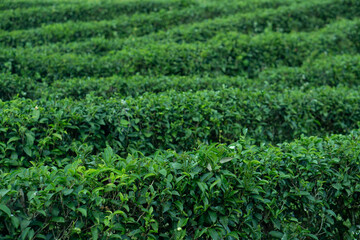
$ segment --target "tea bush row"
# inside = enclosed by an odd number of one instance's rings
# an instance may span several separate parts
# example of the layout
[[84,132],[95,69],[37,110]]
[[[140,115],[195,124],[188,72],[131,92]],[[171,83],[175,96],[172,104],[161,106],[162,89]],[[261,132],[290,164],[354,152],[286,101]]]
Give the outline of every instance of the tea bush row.
[[247,91],[239,89],[223,89],[219,91],[207,91],[178,93],[173,91],[156,94],[145,94],[137,98],[113,98],[105,100],[89,96],[85,100],[77,101],[68,99],[62,100],[45,100],[34,101],[27,99],[16,99],[0,103],[0,164],[5,167],[29,166],[30,161],[38,161],[55,162],[61,165],[66,157],[70,162],[74,154],[74,146],[79,143],[87,143],[92,149],[91,153],[98,153],[109,143],[118,154],[125,155],[135,150],[149,155],[158,149],[173,149],[177,151],[191,150],[201,143],[232,142],[237,139],[243,128],[249,128],[249,136],[260,142],[270,142],[275,143],[296,138],[302,134],[309,135],[322,135],[330,133],[345,133],[356,127],[360,117],[360,98],[357,89],[320,87],[306,91],[298,90],[280,92],[272,91]]
[[267,81],[271,83],[279,84],[280,86],[284,85],[291,86],[299,86],[310,88],[314,86],[327,85],[331,86],[344,85],[351,87],[359,85],[360,81],[360,55],[346,55],[329,56],[325,53],[324,56],[313,61],[306,62],[302,67],[281,67],[274,69],[268,69],[259,74],[259,78],[262,81]]
[[29,1],[21,0],[2,0],[0,4],[0,10],[2,11],[7,10],[11,10],[19,8],[23,9],[35,7],[44,7],[55,6],[59,4],[60,2],[62,3],[66,3],[66,1],[55,1],[47,0],[49,1],[39,0],[33,0]]
[[[331,0],[329,1],[322,1],[308,2],[286,6],[282,6],[276,9],[260,9],[256,11],[248,13],[241,13],[225,17],[221,17],[197,23],[181,25],[171,28],[166,31],[161,31],[142,36],[131,36],[127,38],[112,38],[108,35],[96,38],[88,39],[84,39],[80,42],[73,42],[66,44],[67,40],[55,45],[51,44],[35,48],[39,51],[54,52],[59,51],[64,52],[105,54],[109,51],[117,51],[127,47],[137,48],[142,47],[150,43],[158,43],[164,44],[170,42],[192,43],[198,41],[204,42],[213,37],[221,32],[234,31],[242,33],[261,33],[270,30],[278,32],[303,31],[315,30],[322,27],[340,17],[350,18],[359,16],[360,10],[360,5],[354,5],[349,2],[341,3]],[[3,40],[6,45],[9,41],[9,46],[22,46],[23,44],[7,34],[5,34]],[[27,34],[19,34],[19,40],[23,42],[29,41],[35,45],[38,36],[27,38]],[[40,41],[48,42],[48,38],[44,40],[40,35]],[[84,34],[89,37],[91,37],[83,32],[78,34]],[[97,30],[98,34],[102,30]]]
[[122,14],[133,14],[139,12],[145,13],[156,12],[160,10],[179,9],[193,5],[197,5],[196,2],[189,0],[173,0],[167,1],[163,0],[129,1],[107,0],[105,1],[80,1],[70,4],[59,4],[55,6],[43,6],[23,9],[19,8],[0,12],[0,29],[7,31],[40,27],[45,24],[60,22],[65,22],[71,20],[78,22],[79,21],[96,21],[115,18]]
[[244,90],[263,91],[272,90],[281,91],[287,88],[296,88],[309,89],[313,87],[325,85],[333,86],[342,85],[351,87],[360,85],[360,56],[358,55],[337,55],[333,56],[325,55],[313,61],[306,62],[302,67],[289,67],[269,68],[260,73],[258,77],[254,79],[250,79],[243,77],[238,77],[220,76],[216,77],[204,76],[161,76],[157,77],[141,76],[124,77],[116,76],[105,78],[98,78],[94,77],[63,79],[49,83],[45,78],[40,81],[35,81],[31,78],[27,77],[22,77],[7,73],[0,74],[0,95],[2,100],[9,100],[17,96],[34,99],[47,98],[54,98],[59,99],[66,98],[83,99],[89,94],[106,98],[114,96],[124,97],[129,96],[137,97],[147,92],[157,93],[167,91],[171,89],[178,91],[219,90],[226,88],[232,87]]
[[343,20],[330,25],[321,30],[308,33],[280,33],[268,32],[251,37],[237,33],[222,33],[204,43],[183,44],[171,43],[161,45],[157,44],[150,44],[138,49],[128,48],[101,56],[91,55],[59,54],[55,53],[51,54],[33,52],[28,49],[1,49],[0,56],[0,63],[1,69],[24,76],[34,77],[34,79],[47,78],[52,80],[86,76],[105,77],[114,75],[129,76],[136,74],[156,76],[163,75],[192,75],[209,73],[213,74],[242,75],[253,77],[260,71],[271,67],[288,66],[295,67],[300,66],[305,62],[316,58],[322,54],[358,54],[360,45],[359,20]]
[[32,167],[6,172],[0,169],[0,222],[0,238],[5,239],[130,239],[291,239],[355,239],[359,237],[360,206],[360,169],[359,164],[360,142],[359,132],[355,131],[348,136],[336,135],[322,139],[314,137],[306,138],[276,146],[253,145],[251,141],[242,139],[228,147],[221,145],[201,146],[197,151],[180,154],[171,151],[156,154],[152,157],[144,157],[136,153],[125,158],[118,157],[109,146],[103,153],[93,161],[89,162],[86,156],[79,156],[72,162],[61,168],[33,163]]
[[29,77],[22,77],[8,73],[0,74],[0,97],[3,101],[10,100],[18,96],[32,99],[49,98],[61,99],[66,98],[81,99],[85,98],[88,94],[101,97],[108,98],[115,96],[120,97],[125,97],[129,96],[136,97],[148,92],[157,93],[167,91],[171,89],[178,91],[218,90],[229,87],[234,87],[244,89],[249,89],[252,85],[254,90],[259,88],[264,91],[264,85],[251,79],[224,76],[214,77],[184,76],[162,76],[156,77],[140,76],[134,76],[127,78],[116,76],[105,78],[75,78],[59,80],[49,84],[43,79],[44,82],[38,82]]
[[135,14],[131,17],[124,15],[111,20],[96,21],[88,22],[76,22],[70,21],[65,23],[61,23],[49,25],[40,28],[0,33],[0,42],[5,46],[16,47],[30,45],[41,45],[53,42],[60,42],[64,43],[83,40],[88,38],[101,36],[106,38],[110,38],[142,36],[159,30],[163,30],[182,23],[190,23],[207,19],[240,12],[252,11],[261,7],[271,7],[275,8],[279,6],[292,3],[292,1],[286,0],[278,0],[274,1],[264,0],[260,0],[250,3],[245,2],[235,3],[231,1],[219,4],[218,2],[213,3],[211,2],[180,9],[174,9],[167,11],[161,11],[148,14]]

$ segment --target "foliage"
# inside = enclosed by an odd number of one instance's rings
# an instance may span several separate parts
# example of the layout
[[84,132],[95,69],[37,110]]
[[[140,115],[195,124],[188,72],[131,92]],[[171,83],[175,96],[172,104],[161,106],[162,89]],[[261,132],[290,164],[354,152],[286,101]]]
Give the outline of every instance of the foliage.
[[120,99],[122,98],[103,99],[89,96],[84,100],[78,101],[68,100],[45,100],[35,101],[19,99],[0,103],[0,136],[1,164],[8,167],[29,166],[31,161],[49,162],[56,161],[60,167],[70,161],[74,155],[73,144],[86,143],[92,148],[91,154],[102,152],[108,142],[119,155],[125,156],[133,151],[141,151],[145,154],[150,154],[159,149],[173,149],[177,151],[193,150],[200,143],[224,142],[229,143],[237,140],[243,128],[249,128],[249,136],[260,142],[270,142],[275,143],[296,138],[302,134],[311,135],[322,135],[326,133],[345,133],[356,127],[360,117],[359,95],[356,89],[320,87],[306,92],[299,90],[280,92],[243,91],[238,89],[223,89],[219,91],[208,91],[177,93],[173,91],[156,94],[145,94],[137,98]]
[[[44,23],[49,24],[49,23],[64,22],[71,20],[76,21],[85,21],[111,19],[121,14],[133,14],[139,12],[143,12],[147,13],[152,12],[156,12],[162,9],[182,8],[193,4],[192,0],[164,0],[126,1],[106,0],[104,1],[75,1],[72,3],[55,1],[55,6],[50,5],[51,2],[46,2],[38,6],[27,8],[20,8],[3,11],[0,15],[0,29],[9,31],[21,29],[25,29],[39,27]],[[51,6],[46,6],[47,3]]]
[[144,0],[2,0],[0,7],[0,239],[32,240],[37,239],[140,239],[283,239],[360,239],[360,234],[360,143],[360,120],[359,71],[360,33],[360,0]]
[[346,136],[337,135],[323,139],[311,137],[273,147],[269,146],[254,146],[250,141],[243,139],[228,148],[223,145],[202,146],[196,151],[179,155],[174,152],[157,153],[152,157],[143,157],[137,153],[124,158],[115,155],[110,147],[106,148],[101,156],[90,163],[86,157],[80,156],[62,168],[33,163],[31,167],[10,172],[1,172],[0,177],[0,221],[6,224],[0,226],[0,233],[4,239],[30,239],[34,237],[38,239],[113,239],[117,238],[126,239],[264,239],[353,239],[359,232],[359,218],[360,170],[359,166],[360,138],[358,131]]
[[63,98],[83,99],[89,94],[100,97],[109,98],[114,96],[121,97],[136,97],[148,92],[155,93],[165,92],[171,89],[181,92],[190,90],[195,92],[201,90],[220,90],[231,87],[247,91],[282,91],[287,88],[294,89],[299,88],[305,90],[309,90],[314,87],[323,86],[336,86],[341,85],[351,87],[359,86],[360,70],[360,59],[359,55],[324,55],[312,61],[306,62],[300,67],[288,67],[268,68],[261,72],[255,79],[251,79],[239,76],[234,77],[222,75],[216,77],[206,76],[162,76],[156,77],[135,75],[130,77],[124,77],[115,75],[107,78],[89,77],[64,79],[58,80],[52,82],[42,78],[41,81],[34,81],[29,77],[21,77],[15,74],[4,73],[0,75],[0,95],[3,100],[10,100],[18,95],[24,97],[33,99],[48,98],[64,99]]
[[[54,17],[62,21],[61,14],[57,15],[49,14],[48,10],[39,13],[39,9],[35,9],[34,19],[43,21],[47,20],[49,24],[45,26],[31,29],[20,29],[16,31],[3,32],[0,36],[0,40],[3,45],[13,46],[41,45],[45,43],[58,42],[66,42],[77,41],[91,37],[97,37],[114,38],[130,36],[142,36],[160,30],[165,30],[177,24],[191,23],[197,21],[236,13],[240,11],[244,13],[262,7],[276,7],[284,5],[288,5],[294,1],[287,0],[256,0],[251,3],[230,1],[219,4],[218,2],[212,3],[196,4],[191,1],[138,1],[118,2],[114,4],[106,4],[102,3],[100,8],[98,3],[95,6],[82,8],[75,5],[67,5],[63,10],[63,14],[68,15],[69,20],[73,19],[76,20],[86,19],[94,21],[70,21],[50,24],[57,21]],[[27,16],[33,13],[26,8],[25,17],[21,10],[18,17],[23,19],[24,24],[29,24]],[[131,16],[125,15],[119,15],[119,11],[128,10],[140,11],[140,13],[135,13]],[[14,23],[12,13],[8,16],[5,14],[1,15],[4,19],[4,25],[8,22]],[[36,14],[46,15],[45,18],[37,16]],[[62,8],[56,7],[57,11]],[[78,18],[80,14],[83,18]]]
[[40,52],[40,53],[25,49],[0,49],[0,65],[6,70],[18,74],[35,78],[47,78],[51,80],[73,77],[96,76],[106,77],[116,74],[124,76],[129,76],[137,74],[154,76],[163,75],[187,75],[211,73],[216,74],[256,76],[258,72],[270,67],[289,66],[300,66],[305,62],[316,58],[325,53],[334,54],[356,54],[360,47],[359,42],[359,20],[344,20],[333,23],[321,30],[309,33],[278,33],[268,32],[252,37],[233,32],[229,33],[221,33],[204,43],[187,44],[187,43],[150,44],[142,48],[127,48],[102,56],[90,54],[83,55]]

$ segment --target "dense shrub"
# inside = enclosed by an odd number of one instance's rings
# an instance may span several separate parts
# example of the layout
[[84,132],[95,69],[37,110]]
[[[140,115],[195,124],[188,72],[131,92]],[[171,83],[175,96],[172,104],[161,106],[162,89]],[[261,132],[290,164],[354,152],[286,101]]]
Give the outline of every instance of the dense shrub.
[[228,0],[103,0],[99,1],[67,0],[2,0],[0,7],[0,239],[90,239],[94,240],[121,239],[224,239],[228,240],[241,239],[360,239],[360,143],[360,121],[359,69],[360,31],[360,0],[254,0],[250,1]]
[[314,86],[319,86],[323,85],[336,86],[340,84],[348,86],[357,86],[360,82],[360,55],[343,55],[331,56],[325,55],[322,57],[318,58],[313,61],[306,62],[302,67],[281,67],[272,69],[268,69],[262,72],[259,76],[260,82],[267,81],[282,86],[300,86],[310,88]]
[[121,14],[133,14],[137,12],[149,13],[150,12],[156,12],[162,9],[180,9],[187,6],[196,5],[196,3],[190,0],[167,0],[123,1],[106,0],[104,1],[76,1],[72,4],[66,3],[48,7],[44,6],[23,9],[21,8],[4,11],[0,13],[0,29],[10,31],[12,30],[39,27],[43,24],[46,24],[58,22],[65,22],[70,20],[77,21],[85,21],[111,19],[116,17]]
[[22,0],[2,0],[0,4],[0,10],[11,10],[19,8],[24,9],[34,7],[45,7],[54,6],[54,7],[60,3],[66,3],[66,1],[42,0],[26,0],[28,1]]
[[0,36],[0,43],[7,46],[15,47],[29,45],[40,45],[53,42],[65,42],[78,41],[92,37],[99,37],[112,38],[142,36],[156,31],[169,29],[171,27],[183,23],[190,23],[207,19],[240,12],[244,13],[258,8],[267,6],[275,8],[279,6],[291,3],[293,1],[285,0],[278,0],[274,1],[264,0],[259,0],[251,3],[243,2],[225,2],[221,4],[217,3],[206,3],[185,8],[180,9],[174,8],[167,11],[163,10],[148,14],[135,14],[131,16],[121,15],[111,20],[95,21],[88,22],[70,21],[63,23],[53,24],[38,28],[33,29],[8,32],[3,32]]
[[172,91],[159,94],[145,94],[138,98],[129,98],[125,100],[117,98],[105,100],[89,97],[83,101],[63,100],[44,100],[36,101],[17,99],[6,102],[0,102],[0,163],[4,166],[29,166],[30,161],[54,161],[61,158],[60,166],[64,157],[74,157],[73,144],[86,143],[93,148],[93,153],[97,153],[106,147],[106,143],[111,144],[116,152],[124,156],[133,150],[141,151],[145,154],[151,154],[157,149],[173,149],[177,151],[191,150],[201,143],[226,142],[236,141],[243,128],[249,128],[249,135],[259,142],[280,142],[296,138],[302,134],[311,135],[322,135],[328,133],[345,133],[356,127],[360,117],[360,98],[357,89],[333,88],[316,88],[305,92],[300,90],[279,92],[244,91],[237,89],[223,89],[219,91],[210,91],[178,93]]
[[281,91],[287,88],[295,88],[310,89],[316,86],[328,85],[333,86],[344,85],[349,87],[358,86],[360,83],[360,59],[359,55],[337,55],[333,56],[325,55],[298,67],[289,67],[269,68],[260,73],[258,78],[252,79],[241,77],[217,76],[219,77],[199,76],[161,76],[157,77],[141,76],[124,77],[118,76],[114,76],[106,78],[98,78],[94,77],[63,79],[55,81],[51,83],[44,79],[40,81],[35,81],[31,78],[27,77],[21,77],[7,73],[0,74],[0,95],[2,100],[9,100],[17,96],[34,99],[47,98],[51,97],[56,99],[69,98],[80,99],[84,98],[89,94],[106,98],[116,96],[121,97],[132,96],[134,97],[139,96],[147,92],[158,93],[171,89],[179,91],[219,90],[231,87],[249,91],[261,91],[276,90]]
[[357,54],[360,48],[359,20],[343,20],[330,25],[323,29],[308,33],[278,33],[268,32],[251,37],[237,33],[221,33],[204,43],[182,44],[173,43],[163,44],[150,44],[140,48],[125,48],[120,51],[112,52],[104,56],[100,56],[89,54],[84,55],[38,52],[27,49],[1,49],[0,56],[0,67],[7,68],[13,73],[34,77],[46,77],[50,79],[60,79],[69,77],[96,76],[104,77],[116,74],[124,76],[130,76],[136,74],[157,76],[162,75],[173,75],[216,74],[256,76],[257,72],[269,67],[288,66],[300,66],[305,62],[318,57],[322,54]]
[[111,148],[107,147],[101,156],[90,161],[86,156],[80,155],[71,163],[61,168],[33,163],[31,167],[10,172],[0,171],[0,222],[0,236],[4,239],[52,239],[56,238],[71,239],[220,239],[354,239],[359,237],[360,206],[360,171],[359,162],[360,142],[359,131],[346,136],[337,135],[323,139],[313,137],[277,146],[253,146],[250,141],[242,140],[228,148],[224,146],[202,146],[196,151],[179,155],[174,152],[158,153],[151,157],[142,157],[138,153],[123,159],[114,154]]
[[[93,41],[87,40],[83,43],[79,42],[71,46],[55,46],[63,51],[88,52],[94,52],[114,50],[121,50],[125,46],[137,47],[154,41],[186,42],[205,41],[220,32],[233,31],[244,33],[260,33],[268,29],[279,32],[285,32],[317,29],[340,17],[352,18],[358,16],[360,11],[360,5],[352,0],[341,2],[334,0],[307,2],[285,6],[284,0],[272,1],[272,7],[276,8],[281,2],[283,6],[277,9],[261,9],[248,13],[243,13],[246,9],[250,10],[257,6],[265,5],[264,0],[259,2],[228,4],[208,4],[201,7],[195,7],[177,11],[163,12],[162,16],[158,13],[151,15],[136,15],[131,18],[121,18],[117,20],[87,23],[74,23],[50,25],[43,28],[26,31],[3,32],[0,36],[0,42],[4,45],[10,46],[37,45],[52,42],[66,42],[78,40],[90,37],[102,37]],[[139,38],[135,36],[140,36],[159,30],[169,28],[175,21],[184,23],[202,19],[241,11],[241,13],[188,25],[182,25],[157,33],[153,33],[148,36]],[[126,37],[132,35],[127,39],[115,39],[120,36]],[[45,46],[46,52],[50,49]],[[116,38],[109,41],[108,38]]]

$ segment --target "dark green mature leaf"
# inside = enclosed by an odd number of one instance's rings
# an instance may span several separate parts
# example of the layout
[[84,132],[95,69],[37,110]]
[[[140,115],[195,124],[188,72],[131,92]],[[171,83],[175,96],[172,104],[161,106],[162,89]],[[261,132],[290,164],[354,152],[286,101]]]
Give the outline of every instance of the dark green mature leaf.
[[220,240],[221,238],[221,237],[218,232],[214,229],[210,228],[209,230],[208,228],[208,232],[211,237],[211,239],[216,240]]
[[282,232],[276,231],[270,231],[269,234],[274,237],[280,239],[282,238],[284,234]]
[[0,204],[0,210],[1,210],[9,216],[7,217],[11,217],[11,211],[6,205],[2,204]]

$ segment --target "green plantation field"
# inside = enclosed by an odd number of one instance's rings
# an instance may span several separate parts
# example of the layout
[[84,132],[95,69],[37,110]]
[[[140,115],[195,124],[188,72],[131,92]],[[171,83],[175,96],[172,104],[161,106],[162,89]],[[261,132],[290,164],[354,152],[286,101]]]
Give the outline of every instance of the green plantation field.
[[0,240],[21,239],[89,239],[96,240],[119,239],[203,239],[207,240],[286,239],[360,239],[360,0],[1,0],[0,5]]

